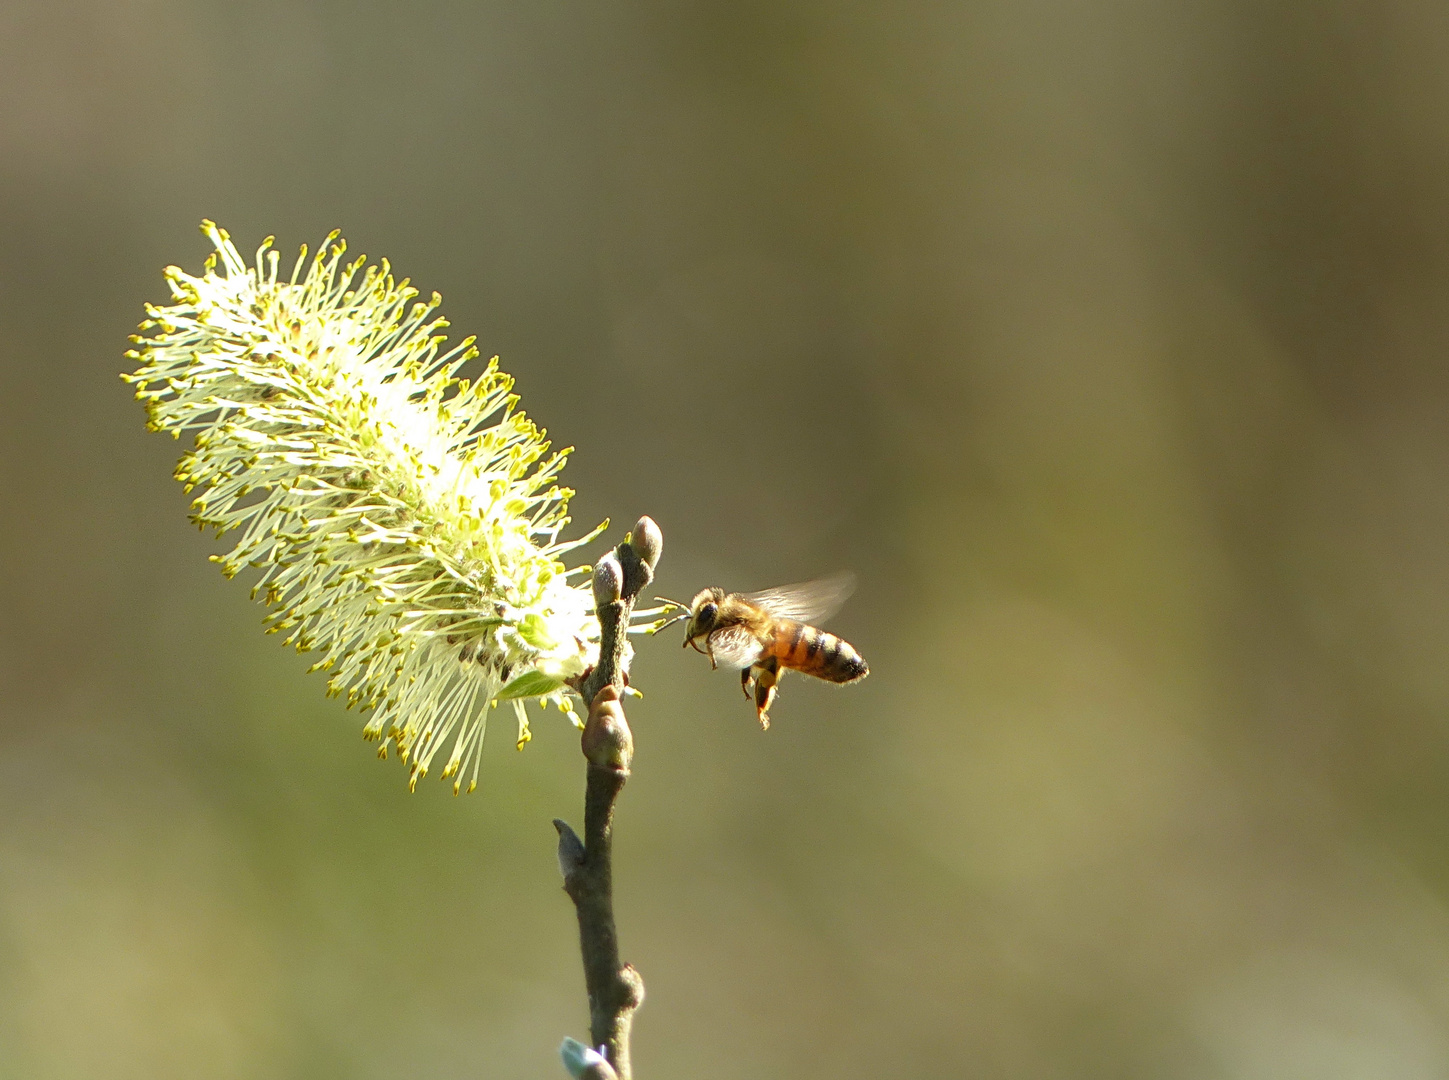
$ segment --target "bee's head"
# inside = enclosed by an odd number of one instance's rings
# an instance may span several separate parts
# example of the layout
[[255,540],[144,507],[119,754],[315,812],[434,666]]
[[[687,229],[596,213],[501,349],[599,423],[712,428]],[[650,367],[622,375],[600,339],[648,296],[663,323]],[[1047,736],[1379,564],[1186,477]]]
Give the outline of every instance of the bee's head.
[[717,627],[718,604],[724,600],[726,594],[718,587],[704,590],[695,596],[690,605],[691,614],[686,627],[685,646],[689,644],[698,637],[706,636]]

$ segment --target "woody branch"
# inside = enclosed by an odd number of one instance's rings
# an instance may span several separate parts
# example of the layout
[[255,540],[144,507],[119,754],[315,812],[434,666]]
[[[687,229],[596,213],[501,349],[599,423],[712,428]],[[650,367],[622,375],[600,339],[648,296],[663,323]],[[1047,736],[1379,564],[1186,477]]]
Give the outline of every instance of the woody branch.
[[590,1012],[591,1042],[607,1059],[587,1064],[576,1075],[595,1080],[631,1080],[629,1043],[633,1014],[644,998],[643,981],[633,967],[620,961],[612,898],[612,821],[615,803],[630,775],[633,743],[620,700],[628,679],[627,630],[635,600],[651,580],[662,548],[662,535],[652,519],[642,517],[627,540],[600,560],[594,569],[593,586],[601,636],[598,664],[582,677],[577,688],[591,708],[580,741],[587,765],[583,840],[562,819],[553,821],[559,835],[558,857],[565,890],[575,904]]

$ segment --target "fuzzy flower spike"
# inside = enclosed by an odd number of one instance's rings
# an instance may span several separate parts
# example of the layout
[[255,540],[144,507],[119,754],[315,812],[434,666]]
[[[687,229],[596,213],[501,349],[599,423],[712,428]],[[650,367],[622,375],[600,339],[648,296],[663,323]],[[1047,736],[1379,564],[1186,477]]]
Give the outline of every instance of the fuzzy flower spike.
[[174,304],[148,309],[130,356],[140,367],[126,377],[148,409],[152,430],[195,433],[195,446],[179,463],[175,475],[195,496],[191,519],[201,527],[240,534],[229,553],[212,557],[230,578],[249,566],[261,571],[252,593],[269,604],[268,632],[287,632],[286,642],[322,655],[312,670],[329,671],[328,693],[372,712],[364,731],[385,758],[391,742],[411,768],[411,787],[449,745],[442,776],[475,789],[488,708],[509,701],[517,715],[519,749],[530,739],[524,700],[556,704],[578,725],[568,686],[598,659],[598,628],[587,578],[574,585],[558,557],[601,533],[561,543],[570,491],[556,484],[568,450],[551,453],[543,432],[518,410],[511,379],[492,360],[475,383],[455,376],[477,354],[472,336],[444,352],[438,294],[422,303],[406,280],[395,281],[387,262],[365,267],[365,257],[343,264],[345,244],[335,231],[310,261],[304,247],[290,278],[280,277],[269,237],[249,268],[224,230],[207,221],[202,229],[216,247],[199,278],[167,267]]

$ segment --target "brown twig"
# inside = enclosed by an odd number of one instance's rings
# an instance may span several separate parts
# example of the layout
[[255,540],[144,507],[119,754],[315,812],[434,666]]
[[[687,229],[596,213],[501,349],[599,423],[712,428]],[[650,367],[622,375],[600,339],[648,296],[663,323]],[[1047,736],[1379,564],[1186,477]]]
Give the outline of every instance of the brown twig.
[[595,565],[593,584],[601,631],[600,660],[576,687],[591,705],[580,743],[588,763],[583,840],[562,819],[553,821],[559,835],[558,857],[565,890],[575,904],[590,1011],[591,1044],[604,1054],[619,1080],[631,1080],[629,1044],[633,1013],[644,1000],[643,981],[633,967],[620,961],[612,898],[612,825],[615,803],[629,776],[634,743],[619,699],[628,680],[626,638],[634,601],[651,580],[663,543],[657,526],[645,516],[627,540]]

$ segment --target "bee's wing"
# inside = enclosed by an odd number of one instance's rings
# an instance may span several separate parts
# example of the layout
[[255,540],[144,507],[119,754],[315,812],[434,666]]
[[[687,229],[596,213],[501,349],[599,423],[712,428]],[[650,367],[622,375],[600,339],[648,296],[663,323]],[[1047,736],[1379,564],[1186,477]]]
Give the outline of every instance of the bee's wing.
[[761,643],[755,636],[743,627],[731,627],[716,632],[711,636],[709,648],[712,656],[716,662],[727,667],[740,668],[750,667],[759,658],[762,651]]
[[775,617],[810,623],[827,618],[839,609],[855,588],[855,574],[844,572],[802,583],[783,586],[754,593],[742,594],[742,598],[765,609]]

